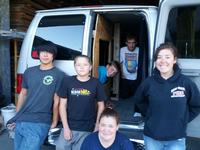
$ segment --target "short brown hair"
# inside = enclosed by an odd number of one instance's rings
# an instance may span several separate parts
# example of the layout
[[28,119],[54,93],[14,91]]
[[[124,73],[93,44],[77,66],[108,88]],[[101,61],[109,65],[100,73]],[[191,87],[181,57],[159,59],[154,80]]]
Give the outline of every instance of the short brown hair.
[[104,117],[111,117],[115,118],[117,124],[119,124],[119,119],[120,121],[118,113],[117,114],[117,110],[116,112],[113,108],[109,107],[106,107],[103,112],[102,112],[100,116],[99,121],[100,123],[100,120]]
[[171,51],[175,58],[179,57],[178,56],[178,51],[176,47],[171,43],[169,42],[164,43],[160,44],[160,46],[156,48],[156,50],[154,56],[154,61],[156,61],[158,56],[158,54],[161,50],[165,49],[169,49]]
[[107,64],[110,66],[114,66],[117,70],[118,74],[121,70],[121,67],[119,62],[115,60],[113,61],[112,61],[109,63]]

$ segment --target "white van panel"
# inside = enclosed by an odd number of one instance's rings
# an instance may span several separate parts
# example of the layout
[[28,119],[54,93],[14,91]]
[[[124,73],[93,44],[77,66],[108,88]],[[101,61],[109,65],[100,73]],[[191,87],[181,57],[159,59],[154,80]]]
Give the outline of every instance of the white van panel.
[[180,68],[181,68],[183,73],[189,76],[200,76],[200,59],[178,59],[178,63]]
[[[33,42],[38,25],[41,19],[46,16],[52,16],[78,14],[84,14],[86,17],[85,28],[84,28],[82,52],[82,54],[88,55],[89,31],[90,33],[91,17],[89,9],[84,11],[71,11],[45,12],[47,13],[43,12],[37,13],[32,22],[30,25],[23,42],[20,54],[18,69],[18,74],[23,74],[26,68],[31,67],[37,65],[41,64],[40,63],[38,59],[33,59],[31,55],[32,48]],[[59,60],[55,60],[54,64],[59,68],[65,72],[65,73],[70,75],[75,74],[75,72],[73,68],[73,64],[72,60],[71,62],[67,60],[63,61]],[[63,69],[67,67],[67,69]]]

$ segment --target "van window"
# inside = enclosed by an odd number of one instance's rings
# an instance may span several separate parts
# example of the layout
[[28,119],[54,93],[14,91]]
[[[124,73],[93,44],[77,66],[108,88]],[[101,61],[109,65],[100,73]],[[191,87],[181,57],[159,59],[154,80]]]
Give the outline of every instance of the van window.
[[82,48],[83,35],[84,31],[85,20],[85,16],[83,15],[64,15],[60,16],[51,16],[43,17],[39,23],[34,40],[33,45],[32,52],[32,56],[34,59],[38,59],[37,53],[35,47],[44,41],[50,41],[54,43],[57,47],[58,51],[56,58],[56,60],[73,60],[76,56],[81,54]]
[[188,6],[186,7],[182,7],[174,8],[170,11],[169,18],[167,26],[167,30],[165,40],[173,43],[175,44],[179,51],[179,58],[192,58],[199,59],[200,57],[200,10],[200,6]]

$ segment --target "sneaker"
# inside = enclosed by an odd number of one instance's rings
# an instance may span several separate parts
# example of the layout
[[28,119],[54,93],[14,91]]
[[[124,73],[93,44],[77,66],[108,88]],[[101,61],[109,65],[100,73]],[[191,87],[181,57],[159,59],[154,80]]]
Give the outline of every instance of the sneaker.
[[139,124],[143,122],[143,118],[141,114],[142,113],[136,113],[138,112],[134,113],[132,120],[134,124]]
[[142,117],[141,113],[135,112],[133,116],[134,117]]

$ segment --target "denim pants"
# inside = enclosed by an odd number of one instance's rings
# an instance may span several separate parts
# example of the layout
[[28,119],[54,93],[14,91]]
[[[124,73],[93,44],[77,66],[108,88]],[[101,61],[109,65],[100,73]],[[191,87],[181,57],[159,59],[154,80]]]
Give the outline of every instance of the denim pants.
[[80,131],[76,131],[72,130],[72,138],[73,139],[69,140],[64,139],[64,130],[63,128],[59,137],[55,143],[56,143],[56,150],[80,150],[82,144],[84,140],[90,133],[91,132]]
[[145,147],[146,150],[184,150],[186,149],[185,142],[185,138],[177,139],[178,140],[164,141],[159,141],[144,135],[144,139]]
[[50,126],[50,125],[43,123],[24,122],[23,122],[17,122],[16,125],[15,131],[14,144],[15,150],[40,150],[41,146],[43,143],[45,139],[48,134],[48,133]]

